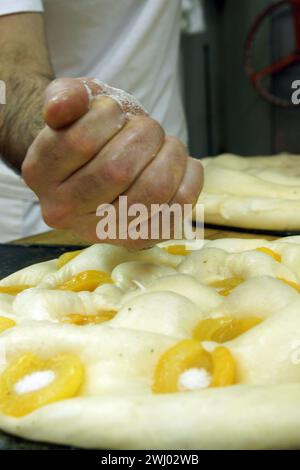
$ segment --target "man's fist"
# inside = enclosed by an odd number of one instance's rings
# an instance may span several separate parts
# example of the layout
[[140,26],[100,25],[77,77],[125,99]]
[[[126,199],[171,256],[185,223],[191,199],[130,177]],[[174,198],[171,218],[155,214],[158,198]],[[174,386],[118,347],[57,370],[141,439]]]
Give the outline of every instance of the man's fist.
[[[29,149],[22,167],[22,174],[27,183],[39,197],[43,216],[47,224],[55,228],[72,230],[90,242],[100,242],[95,230],[99,219],[96,215],[97,208],[100,204],[111,203],[117,208],[119,195],[127,196],[128,206],[135,203],[143,204],[150,209],[150,205],[166,203],[195,204],[202,186],[203,173],[201,164],[188,156],[186,148],[177,138],[165,136],[163,129],[156,121],[147,116],[137,104],[126,100],[120,103],[113,98],[103,95],[103,87],[92,79],[58,79],[51,83],[47,89],[44,110],[45,127],[39,134]],[[153,240],[108,240],[140,248],[151,245]]]

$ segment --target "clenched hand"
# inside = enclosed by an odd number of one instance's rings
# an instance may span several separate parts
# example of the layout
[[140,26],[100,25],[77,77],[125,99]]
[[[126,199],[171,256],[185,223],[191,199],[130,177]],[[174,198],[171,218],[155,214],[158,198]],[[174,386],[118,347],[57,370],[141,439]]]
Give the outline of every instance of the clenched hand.
[[[135,106],[129,103],[124,107],[111,97],[98,95],[102,92],[101,85],[90,79],[57,79],[48,86],[44,106],[44,118],[46,125],[31,145],[22,166],[23,177],[39,198],[44,219],[49,226],[60,229],[69,229],[91,242],[99,242],[96,232],[96,227],[99,220],[95,213],[100,204],[111,203],[118,207],[118,196],[123,195],[128,196],[128,206],[135,203],[141,203],[148,207],[152,204],[172,203],[187,204],[195,204],[202,186],[203,174],[201,164],[188,156],[186,147],[175,137],[166,136],[161,126]],[[152,240],[135,240],[110,240],[130,247],[141,248],[154,244]],[[87,90],[87,86],[95,97],[91,102]],[[133,112],[129,119],[127,112]]]

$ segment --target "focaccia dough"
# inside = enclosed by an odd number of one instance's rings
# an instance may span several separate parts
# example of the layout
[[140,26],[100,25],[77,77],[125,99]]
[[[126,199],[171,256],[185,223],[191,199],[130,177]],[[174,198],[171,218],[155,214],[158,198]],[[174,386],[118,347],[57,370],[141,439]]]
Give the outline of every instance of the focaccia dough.
[[[167,252],[165,244],[138,253],[106,244],[89,247],[61,267],[55,260],[30,266],[0,281],[0,287],[24,285],[31,286],[16,295],[0,293],[0,316],[13,320],[16,325],[0,333],[0,378],[8,365],[25,353],[30,352],[45,360],[61,353],[77,354],[85,369],[84,381],[76,396],[39,407],[34,411],[18,418],[7,415],[0,410],[0,429],[19,436],[40,441],[74,445],[85,448],[138,449],[286,449],[300,447],[300,236],[273,241],[238,239],[205,241],[201,249],[197,244],[184,256]],[[154,395],[152,386],[156,365],[164,353],[181,341],[191,338],[196,325],[204,320],[222,317],[230,316],[238,320],[252,316],[258,317],[263,321],[244,333],[223,344],[231,353],[236,365],[236,383],[232,386]],[[104,271],[111,276],[113,283],[100,285],[93,292],[60,290],[59,285],[86,270]],[[67,314],[91,316],[104,311],[113,311],[114,317],[100,324],[77,325],[64,322]],[[238,278],[239,284],[223,297],[214,283],[224,282]],[[214,351],[219,344],[205,340],[201,345],[208,351]]]
[[205,170],[205,183],[197,204],[204,204],[206,223],[227,226],[254,229],[284,231],[300,231],[300,156],[283,153],[275,156],[255,157],[242,157],[230,154],[226,154],[213,158],[206,158],[202,160]]

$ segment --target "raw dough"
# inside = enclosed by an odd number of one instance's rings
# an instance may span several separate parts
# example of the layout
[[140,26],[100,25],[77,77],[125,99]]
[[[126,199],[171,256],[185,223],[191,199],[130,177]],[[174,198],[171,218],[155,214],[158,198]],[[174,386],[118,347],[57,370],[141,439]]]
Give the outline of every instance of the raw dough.
[[242,157],[230,154],[226,154],[213,158],[206,158],[202,160],[205,170],[205,182],[204,187],[197,204],[204,204],[205,210],[205,223],[249,229],[271,230],[280,231],[300,231],[300,155],[283,154],[274,156],[256,157]]
[[[34,440],[74,445],[86,448],[135,449],[284,449],[300,447],[300,291],[300,237],[291,237],[270,242],[265,240],[230,239],[204,242],[204,248],[190,251],[186,256],[173,255],[158,247],[137,253],[106,244],[91,246],[59,268],[56,260],[31,266],[13,274],[0,282],[0,286],[33,285],[17,295],[0,294],[0,316],[15,321],[16,325],[0,333],[0,376],[10,363],[28,351],[45,360],[61,353],[77,354],[85,368],[84,383],[76,396],[43,406],[24,416],[16,418],[3,413],[0,406],[0,428],[7,432]],[[261,318],[262,322],[224,345],[231,353],[237,366],[236,385],[156,395],[151,390],[155,368],[163,353],[184,339],[189,339],[196,325],[202,320],[227,315],[239,319],[255,315]],[[58,286],[84,270],[113,272],[114,284],[104,284],[91,292],[59,290]],[[64,317],[69,314],[93,315],[102,310],[115,311],[115,316],[103,323],[80,326],[63,322]],[[211,284],[241,277],[242,281],[225,297]],[[210,341],[202,344],[208,350],[214,350],[216,343]]]

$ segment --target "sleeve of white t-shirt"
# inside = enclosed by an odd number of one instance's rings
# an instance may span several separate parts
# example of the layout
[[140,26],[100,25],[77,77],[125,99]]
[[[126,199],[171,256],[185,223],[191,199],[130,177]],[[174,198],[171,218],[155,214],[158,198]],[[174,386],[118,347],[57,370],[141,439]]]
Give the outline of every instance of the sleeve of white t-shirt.
[[0,0],[0,16],[10,14],[24,12],[42,12],[43,10],[43,5],[41,0]]

